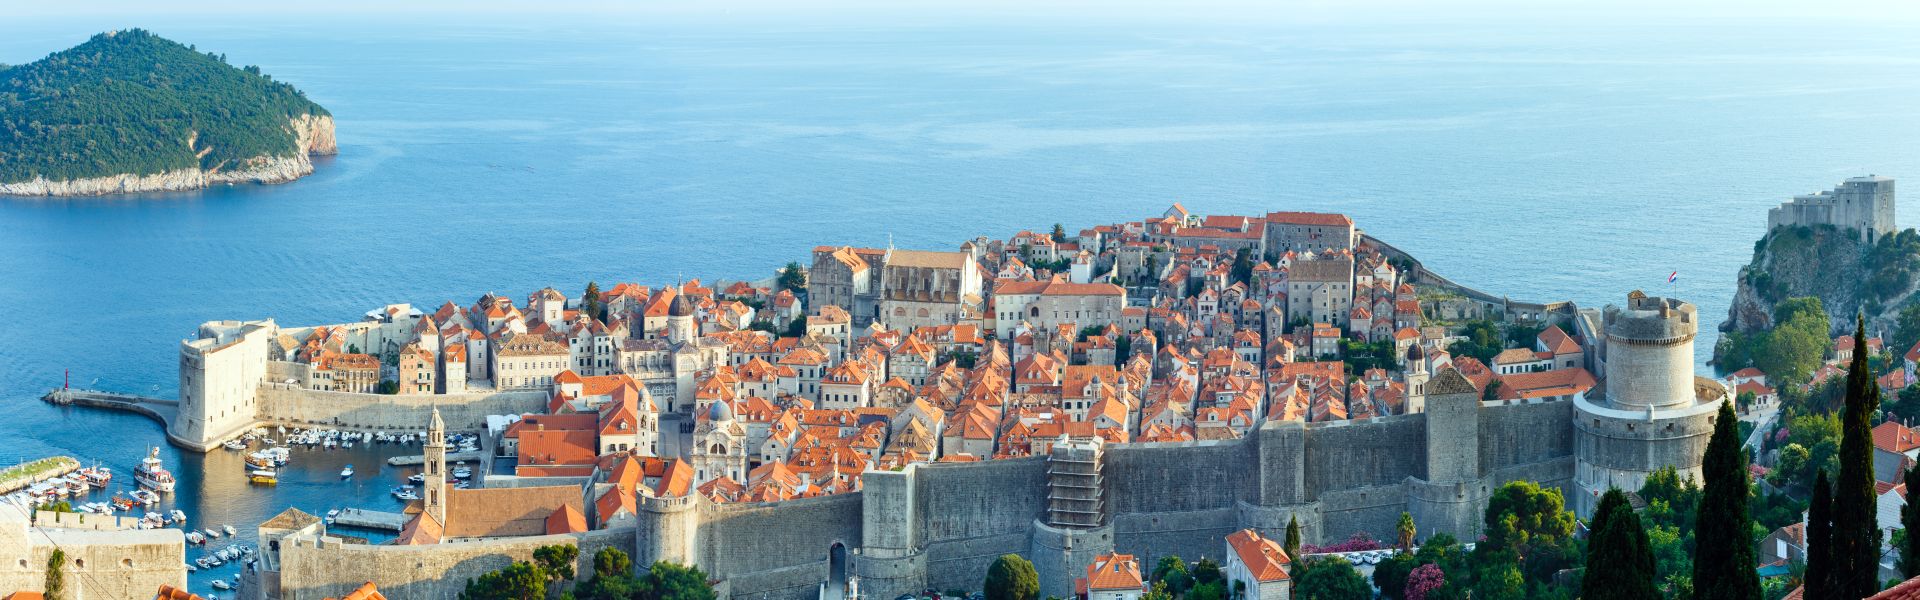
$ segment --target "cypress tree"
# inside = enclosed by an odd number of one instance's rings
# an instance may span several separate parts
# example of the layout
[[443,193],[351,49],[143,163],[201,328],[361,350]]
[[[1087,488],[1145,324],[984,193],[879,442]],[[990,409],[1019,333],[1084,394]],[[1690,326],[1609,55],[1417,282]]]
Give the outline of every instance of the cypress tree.
[[1752,534],[1748,500],[1750,482],[1747,462],[1738,433],[1737,418],[1731,403],[1723,400],[1703,460],[1704,488],[1695,530],[1696,552],[1693,575],[1696,600],[1756,600],[1762,597],[1756,569],[1756,549]]
[[1866,338],[1864,331],[1864,316],[1857,319],[1854,356],[1848,371],[1845,404],[1841,421],[1840,471],[1832,496],[1831,572],[1835,598],[1864,598],[1877,593],[1881,588],[1877,575],[1881,532],[1877,529],[1870,418],[1879,406],[1879,387],[1867,363]]
[[1624,493],[1617,489],[1610,489],[1602,498],[1594,514],[1589,542],[1582,598],[1586,600],[1647,600],[1661,597],[1655,585],[1655,563],[1646,531],[1629,504]]
[[[1920,502],[1908,502],[1901,507],[1901,523],[1905,533],[1904,543],[1899,547],[1901,572],[1905,578],[1920,577]],[[1904,483],[1907,490],[1920,489],[1920,464],[1905,472]]]
[[1833,560],[1832,552],[1831,492],[1827,471],[1823,468],[1818,471],[1810,501],[1806,531],[1807,554],[1804,578],[1804,600],[1832,600],[1840,597],[1832,588],[1831,574]]
[[1287,527],[1284,543],[1284,549],[1290,558],[1296,562],[1300,560],[1299,552],[1302,541],[1301,536],[1301,531],[1297,520],[1297,516],[1292,516]]

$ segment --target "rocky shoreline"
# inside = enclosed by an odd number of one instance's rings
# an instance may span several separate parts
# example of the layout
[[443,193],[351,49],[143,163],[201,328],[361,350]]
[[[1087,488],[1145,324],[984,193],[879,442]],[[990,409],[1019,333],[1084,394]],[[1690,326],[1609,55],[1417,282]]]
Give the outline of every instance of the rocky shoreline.
[[290,125],[296,133],[296,148],[305,150],[292,156],[261,156],[250,159],[238,169],[183,169],[155,174],[141,175],[127,174],[59,181],[37,178],[30,181],[0,183],[0,195],[57,197],[62,196],[89,196],[160,191],[183,191],[201,189],[219,184],[250,183],[272,184],[290,182],[313,172],[311,155],[330,155],[338,153],[333,121],[330,116],[302,115],[291,120]]

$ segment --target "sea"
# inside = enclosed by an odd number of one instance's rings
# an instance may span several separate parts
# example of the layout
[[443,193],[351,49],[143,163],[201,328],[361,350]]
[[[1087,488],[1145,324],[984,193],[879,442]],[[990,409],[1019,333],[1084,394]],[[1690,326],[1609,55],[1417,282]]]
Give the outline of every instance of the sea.
[[[0,19],[0,63],[26,63],[108,29],[139,26],[289,81],[335,114],[340,154],[318,160],[314,175],[290,184],[102,198],[0,200],[0,465],[62,453],[127,474],[153,446],[182,480],[163,508],[181,507],[195,526],[233,524],[251,544],[253,526],[283,509],[398,508],[385,492],[409,472],[380,465],[401,447],[301,452],[277,488],[247,486],[235,453],[202,456],[169,448],[155,424],[137,415],[44,405],[38,396],[63,384],[170,397],[177,392],[177,347],[203,320],[273,318],[286,325],[348,321],[389,302],[469,304],[487,291],[521,297],[549,285],[575,295],[588,283],[760,279],[823,243],[947,250],[970,238],[1152,218],[1175,202],[1202,214],[1260,214],[1271,210],[1338,211],[1456,281],[1519,300],[1609,304],[1638,289],[1695,301],[1709,322],[1695,348],[1703,362],[1770,206],[1866,173],[1920,180],[1920,37],[1872,20],[1837,22],[1372,22],[1212,25],[973,22],[879,25],[800,19],[740,25],[581,18],[362,19],[160,18],[131,23],[108,18]],[[193,575],[194,592],[236,572],[230,567]],[[335,473],[350,461],[361,473],[345,483]]]

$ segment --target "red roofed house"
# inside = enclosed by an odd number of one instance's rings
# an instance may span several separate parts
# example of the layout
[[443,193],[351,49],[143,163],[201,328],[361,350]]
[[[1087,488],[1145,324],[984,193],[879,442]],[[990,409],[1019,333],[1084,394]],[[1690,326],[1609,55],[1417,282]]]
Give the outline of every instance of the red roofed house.
[[1582,366],[1584,355],[1582,348],[1570,335],[1558,326],[1549,326],[1538,335],[1536,341],[1536,350],[1546,353],[1551,354],[1552,368],[1570,368]]
[[508,428],[503,436],[505,445],[517,453],[516,476],[586,476],[591,474],[598,452],[597,434],[599,427],[599,415],[595,413],[552,415],[528,415]]
[[1500,400],[1529,400],[1534,399],[1557,400],[1571,400],[1574,395],[1584,393],[1594,387],[1596,380],[1583,368],[1565,368],[1536,372],[1524,372],[1503,376],[1496,392]]
[[1920,459],[1920,432],[1894,421],[1887,421],[1873,428],[1872,433],[1874,448],[1874,471],[1876,481],[1891,482],[1900,482],[1907,468]]
[[1085,600],[1138,600],[1143,595],[1145,584],[1138,562],[1133,555],[1119,554],[1096,555],[1088,567],[1086,576],[1076,581],[1076,589]]
[[1289,574],[1292,559],[1288,556],[1279,542],[1263,536],[1255,530],[1245,529],[1229,535],[1226,539],[1228,547],[1225,575],[1228,581],[1233,582],[1232,587],[1244,587],[1244,592],[1239,597],[1248,600],[1288,600],[1291,596],[1291,584]]

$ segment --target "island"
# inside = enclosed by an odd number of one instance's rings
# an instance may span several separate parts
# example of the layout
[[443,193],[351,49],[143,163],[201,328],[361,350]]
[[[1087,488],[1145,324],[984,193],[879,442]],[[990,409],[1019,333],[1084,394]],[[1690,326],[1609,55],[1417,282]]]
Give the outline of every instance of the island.
[[0,68],[0,195],[73,196],[197,189],[224,183],[285,183],[313,172],[311,156],[336,153],[332,115],[291,85],[273,79],[254,66],[234,67],[220,54],[202,52],[141,29],[100,33],[82,44],[31,63]]

